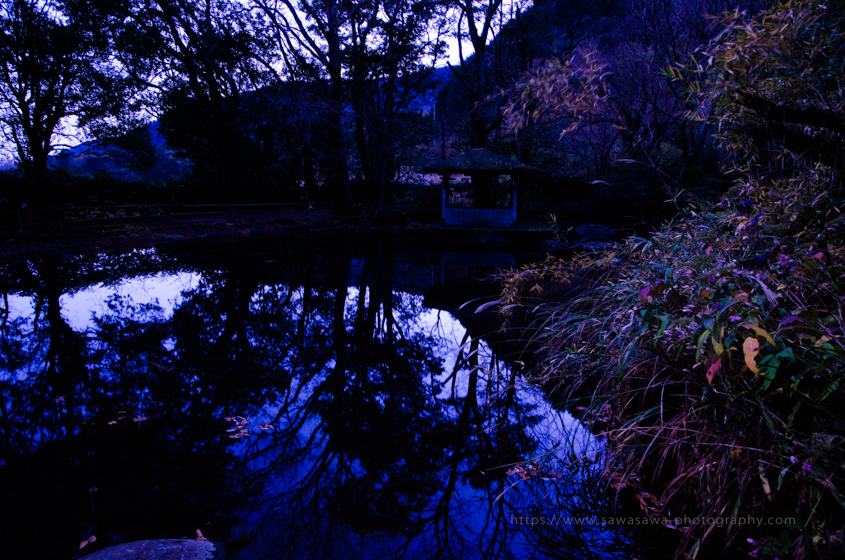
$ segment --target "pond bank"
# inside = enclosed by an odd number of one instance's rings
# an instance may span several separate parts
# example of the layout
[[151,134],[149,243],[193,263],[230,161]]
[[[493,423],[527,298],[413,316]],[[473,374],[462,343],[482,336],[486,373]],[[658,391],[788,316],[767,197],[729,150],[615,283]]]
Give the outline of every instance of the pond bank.
[[113,252],[167,246],[189,242],[211,242],[271,239],[282,236],[306,237],[310,239],[331,238],[348,235],[362,235],[389,240],[403,239],[408,241],[453,247],[457,242],[463,249],[478,249],[485,250],[499,248],[539,250],[539,242],[550,237],[547,225],[536,223],[519,224],[508,228],[461,228],[438,223],[385,224],[359,217],[335,217],[326,212],[289,212],[282,215],[245,215],[228,218],[198,219],[151,223],[131,223],[91,226],[60,230],[56,229],[7,233],[0,236],[0,259],[10,262],[53,255],[93,252]]

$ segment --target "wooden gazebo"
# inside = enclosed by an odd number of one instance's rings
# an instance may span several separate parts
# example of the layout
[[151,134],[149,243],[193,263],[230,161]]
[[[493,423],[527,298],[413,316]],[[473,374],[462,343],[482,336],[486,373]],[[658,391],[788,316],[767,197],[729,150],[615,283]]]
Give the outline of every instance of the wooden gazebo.
[[[439,173],[442,177],[442,216],[446,223],[452,225],[483,226],[509,226],[516,219],[517,205],[517,189],[514,177],[519,174],[534,171],[532,167],[510,159],[483,148],[476,148],[462,154],[425,167],[425,173]],[[472,190],[462,196],[455,196],[455,191],[449,183],[452,175],[470,176]],[[502,193],[499,187],[499,178],[502,174],[510,176],[509,191]]]

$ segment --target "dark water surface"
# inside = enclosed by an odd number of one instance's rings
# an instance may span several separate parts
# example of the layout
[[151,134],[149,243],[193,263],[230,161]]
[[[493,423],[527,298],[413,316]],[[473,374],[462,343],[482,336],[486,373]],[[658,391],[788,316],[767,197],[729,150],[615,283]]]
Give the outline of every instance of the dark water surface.
[[[195,246],[166,251],[146,250],[120,255],[69,256],[3,266],[1,282],[0,417],[0,558],[66,558],[131,540],[203,535],[226,544],[230,558],[649,558],[650,542],[664,533],[561,523],[562,517],[603,514],[613,506],[600,493],[593,463],[602,446],[569,415],[550,406],[541,390],[523,381],[518,346],[497,340],[495,314],[473,313],[496,288],[477,279],[528,258],[502,251],[450,251],[338,238],[317,243],[292,239],[271,242]],[[79,544],[93,534],[98,540],[80,552]],[[460,310],[460,304],[475,297],[479,301]]]

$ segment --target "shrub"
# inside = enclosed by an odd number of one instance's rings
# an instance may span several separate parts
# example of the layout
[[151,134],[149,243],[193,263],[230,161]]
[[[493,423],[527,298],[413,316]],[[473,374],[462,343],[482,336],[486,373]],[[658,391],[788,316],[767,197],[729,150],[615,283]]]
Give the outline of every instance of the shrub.
[[[772,516],[782,511],[797,511],[799,522],[788,528],[802,534],[804,548],[816,538],[829,539],[840,526],[833,522],[842,519],[843,455],[839,442],[845,433],[842,327],[843,298],[839,283],[845,272],[843,201],[785,179],[769,184],[739,184],[721,204],[698,209],[651,239],[630,238],[618,251],[596,258],[582,256],[570,262],[554,261],[507,275],[504,304],[516,303],[518,295],[544,277],[569,282],[577,271],[596,275],[592,288],[571,301],[547,307],[539,340],[544,350],[541,377],[560,386],[568,406],[588,404],[587,416],[609,443],[613,452],[607,468],[624,471],[629,482],[654,474],[647,486],[659,499],[663,514],[712,517]],[[780,527],[772,527],[785,548],[797,537]],[[741,528],[727,526],[721,530],[727,542],[736,541]],[[688,539],[703,540],[706,527],[688,532]],[[814,185],[827,184],[829,177],[817,170]],[[754,206],[751,214],[746,213],[747,200]]]
[[424,184],[418,185],[408,185],[404,195],[398,198],[396,204],[397,208],[407,219],[420,221],[436,219],[441,216],[442,200],[442,196],[441,185],[437,184],[428,185]]
[[[841,282],[845,275],[845,217],[841,175],[843,162],[829,155],[842,152],[843,94],[843,23],[841,2],[830,8],[816,1],[784,3],[752,20],[739,13],[724,18],[725,34],[700,54],[703,62],[672,73],[699,73],[689,87],[702,107],[715,107],[724,145],[733,153],[740,179],[719,203],[688,208],[676,221],[649,239],[632,238],[613,252],[561,261],[554,259],[503,275],[502,311],[507,314],[548,283],[589,279],[589,288],[568,301],[545,304],[541,321],[539,379],[557,384],[567,406],[587,406],[583,418],[608,442],[607,471],[624,485],[644,489],[654,496],[653,516],[723,519],[723,525],[691,524],[685,531],[680,552],[696,557],[703,548],[749,546],[753,556],[780,555],[839,557],[843,554],[845,397],[843,384],[845,303]],[[788,524],[755,526],[738,522],[749,518],[793,518]]]

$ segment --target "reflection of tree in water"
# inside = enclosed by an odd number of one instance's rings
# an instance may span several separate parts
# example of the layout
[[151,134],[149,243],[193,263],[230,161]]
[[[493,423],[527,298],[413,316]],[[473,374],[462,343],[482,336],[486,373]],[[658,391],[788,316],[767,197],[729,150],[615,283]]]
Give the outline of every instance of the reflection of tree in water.
[[[480,340],[465,338],[453,369],[444,369],[444,342],[422,319],[422,297],[393,292],[397,266],[390,252],[376,245],[366,252],[356,285],[350,288],[352,253],[339,252],[290,260],[283,265],[239,263],[203,272],[198,285],[184,292],[169,318],[158,304],[138,304],[125,297],[112,296],[105,313],[93,319],[86,331],[75,331],[61,316],[60,295],[141,272],[175,269],[155,254],[135,255],[126,261],[46,263],[20,274],[15,293],[33,297],[32,316],[3,319],[0,364],[2,459],[0,467],[0,548],[21,557],[71,557],[81,540],[94,532],[98,547],[122,540],[190,535],[198,528],[212,538],[225,536],[239,517],[246,516],[229,546],[243,557],[315,557],[364,556],[465,558],[508,556],[515,530],[509,518],[531,495],[512,490],[504,467],[534,454],[537,442],[528,434],[539,418],[516,388],[516,376]],[[235,439],[225,418],[239,415],[251,419],[251,437]],[[273,425],[272,432],[257,429],[262,421]],[[49,526],[52,539],[38,537]]]
[[441,368],[433,338],[421,332],[407,332],[405,323],[395,321],[395,304],[403,305],[402,298],[393,293],[394,264],[380,248],[367,255],[350,318],[351,333],[343,327],[344,346],[336,346],[336,364],[319,388],[315,409],[324,421],[323,429],[329,436],[332,451],[357,464],[357,470],[330,489],[328,503],[334,517],[361,533],[384,531],[407,535],[417,534],[416,515],[440,487],[438,476],[443,450],[441,446],[443,415],[430,395],[425,380],[437,375]]
[[532,553],[529,557],[568,560],[628,559],[633,558],[666,559],[674,557],[679,533],[662,525],[662,519],[648,517],[644,511],[621,507],[616,493],[608,491],[609,480],[601,474],[599,465],[584,458],[571,457],[565,464],[558,463],[555,477],[545,480],[541,477],[533,477],[523,483],[520,490],[531,498],[527,506],[517,510],[515,527],[524,537]]
[[[292,558],[382,554],[394,557],[495,557],[506,545],[508,535],[507,500],[495,500],[506,489],[505,470],[498,467],[521,459],[535,447],[523,428],[533,422],[524,404],[519,404],[514,391],[497,391],[496,382],[508,387],[507,371],[490,371],[503,365],[492,355],[479,360],[480,341],[464,339],[462,356],[449,376],[443,369],[442,343],[419,323],[421,298],[393,292],[395,262],[379,247],[366,254],[358,285],[347,294],[345,279],[339,283],[332,311],[332,358],[322,371],[294,372],[297,387],[311,387],[299,396],[282,398],[291,405],[281,409],[275,417],[276,432],[251,443],[244,452],[254,470],[270,477],[265,505],[251,544],[242,557],[258,557],[270,553]],[[460,376],[465,393],[453,389]],[[348,274],[348,265],[336,267]]]
[[166,392],[154,391],[146,384],[166,332],[161,311],[157,306],[133,306],[114,299],[106,318],[78,333],[62,318],[60,296],[99,282],[115,281],[115,275],[162,267],[160,258],[132,255],[118,262],[104,257],[97,265],[82,261],[41,262],[18,274],[18,294],[32,296],[33,310],[30,316],[10,318],[8,312],[2,325],[3,360],[0,364],[0,400],[3,404],[3,444],[0,466],[0,550],[18,558],[73,557],[80,541],[96,533],[99,547],[121,540],[190,533],[198,527],[226,519],[218,514],[226,500],[227,454],[219,430],[205,422],[181,425],[177,438],[174,419],[157,416],[153,402],[172,403],[174,409],[190,410],[196,399],[173,384]]

